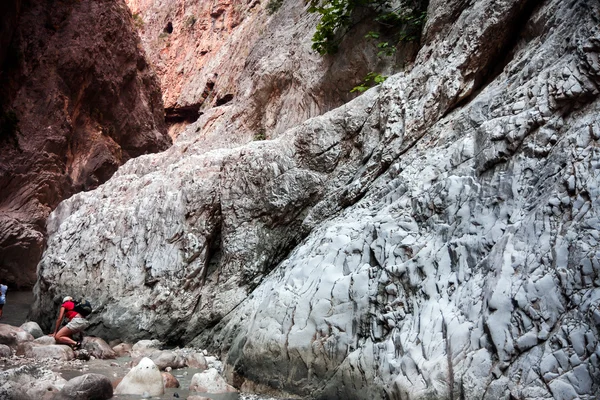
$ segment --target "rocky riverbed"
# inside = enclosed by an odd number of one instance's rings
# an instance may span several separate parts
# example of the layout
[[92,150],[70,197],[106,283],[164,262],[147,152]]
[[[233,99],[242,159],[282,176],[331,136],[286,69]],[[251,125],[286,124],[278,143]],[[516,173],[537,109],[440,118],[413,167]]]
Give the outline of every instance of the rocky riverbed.
[[19,327],[7,324],[0,324],[0,398],[4,400],[30,400],[103,399],[138,399],[142,398],[163,399],[179,398],[193,400],[275,399],[241,392],[229,385],[221,375],[222,363],[217,357],[209,355],[206,350],[191,348],[164,349],[158,340],[141,340],[134,344],[112,342],[110,346],[101,338],[85,336],[80,349],[74,350],[64,345],[57,345],[52,337],[44,334],[35,322],[25,322]]

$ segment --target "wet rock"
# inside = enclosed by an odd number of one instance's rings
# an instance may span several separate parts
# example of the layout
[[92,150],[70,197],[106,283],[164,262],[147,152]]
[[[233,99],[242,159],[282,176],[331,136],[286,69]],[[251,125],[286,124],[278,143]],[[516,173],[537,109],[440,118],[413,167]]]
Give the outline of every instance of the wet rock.
[[208,368],[208,364],[206,359],[202,353],[197,353],[195,352],[190,354],[186,355],[186,366],[193,368],[202,370],[206,370]]
[[154,352],[161,349],[162,343],[158,340],[155,339],[151,340],[141,340],[137,342],[132,346],[131,351],[131,356],[135,358],[148,356]]
[[160,370],[164,370],[168,367],[175,369],[183,368],[185,365],[185,358],[176,352],[168,350],[164,350],[159,352],[155,352],[150,355],[150,357],[152,360]]
[[67,382],[61,390],[56,400],[88,400],[92,399],[99,400],[105,400],[113,397],[113,388],[109,379],[103,375],[99,374],[90,373],[72,379]]
[[117,357],[117,355],[113,349],[102,339],[97,337],[90,337],[86,336],[82,342],[82,348],[86,350],[92,356],[99,359],[113,359]]
[[33,342],[33,343],[41,345],[49,345],[56,344],[54,337],[47,335],[43,335],[43,336],[36,338]]
[[176,388],[180,387],[180,384],[176,377],[172,374],[168,372],[161,372],[162,378],[163,376],[164,387],[167,388]]
[[37,339],[45,335],[39,325],[35,322],[31,321],[28,322],[26,322],[20,326],[20,328],[31,334],[34,338],[35,339]]
[[193,375],[189,389],[192,391],[204,393],[211,393],[216,394],[223,393],[238,392],[233,386],[229,385],[216,369],[211,368],[207,370]]
[[112,349],[118,357],[129,356],[131,356],[132,349],[132,345],[128,343],[121,343],[112,347]]
[[21,385],[13,382],[5,382],[0,385],[0,398],[10,400],[36,400],[36,399],[28,395],[24,390]]
[[[11,399],[30,398],[33,400],[41,400],[52,399],[67,382],[57,374],[45,368],[35,365],[27,365],[0,372],[0,398],[5,399]],[[21,390],[15,391],[16,386]],[[24,395],[26,397],[19,397]]]
[[10,347],[4,344],[0,344],[0,357],[9,357],[12,355],[12,351]]
[[0,324],[0,344],[5,344],[12,348],[16,348],[20,344],[26,342],[32,341],[35,339],[32,335],[21,328],[12,326],[7,324]]
[[148,358],[143,358],[138,365],[134,367],[128,372],[115,389],[114,394],[132,394],[143,395],[147,393],[151,396],[162,395],[164,392],[164,387],[162,375],[156,365]]
[[75,358],[75,354],[72,349],[68,346],[64,345],[33,345],[25,348],[23,354],[26,358],[43,359],[49,358],[52,359],[66,361],[71,360]]

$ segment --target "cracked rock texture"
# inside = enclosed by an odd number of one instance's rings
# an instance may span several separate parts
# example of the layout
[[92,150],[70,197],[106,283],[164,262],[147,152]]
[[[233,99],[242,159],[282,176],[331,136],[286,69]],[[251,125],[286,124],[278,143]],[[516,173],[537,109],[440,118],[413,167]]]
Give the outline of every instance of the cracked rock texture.
[[[340,107],[288,130],[274,140],[251,143],[242,147],[205,151],[188,131],[169,151],[130,160],[105,184],[92,192],[80,193],[61,203],[48,219],[49,247],[39,265],[33,316],[47,327],[63,293],[92,297],[97,306],[89,333],[132,340],[153,337],[169,342],[199,344],[221,352],[229,382],[238,388],[268,386],[290,393],[322,399],[541,399],[595,399],[600,391],[600,183],[599,3],[587,1],[482,0],[477,2],[431,0],[422,45],[412,68]],[[227,134],[225,124],[213,126],[210,135]]]
[[[374,71],[389,75],[415,56],[417,44],[406,43],[393,57],[378,57],[377,41],[363,39],[366,33],[380,28],[371,18],[359,18],[345,37],[336,56],[322,57],[311,49],[311,39],[319,16],[308,13],[306,1],[284,1],[276,11],[269,13],[270,4],[278,1],[238,0],[205,1],[201,0],[125,0],[131,10],[149,59],[154,66],[160,79],[170,136],[177,138],[185,131],[204,142],[204,148],[229,147],[246,143],[256,137],[274,138],[288,129],[310,118],[335,108],[357,96],[349,90],[362,82],[367,73]],[[214,125],[227,125],[216,130]]]
[[7,0],[0,7],[0,69],[0,275],[6,284],[32,288],[36,279],[36,268],[45,245],[45,225],[47,217],[60,201],[79,191],[92,189],[107,180],[121,164],[133,157],[166,149],[171,142],[166,133],[160,90],[155,74],[148,67],[128,9],[121,0],[41,1]]

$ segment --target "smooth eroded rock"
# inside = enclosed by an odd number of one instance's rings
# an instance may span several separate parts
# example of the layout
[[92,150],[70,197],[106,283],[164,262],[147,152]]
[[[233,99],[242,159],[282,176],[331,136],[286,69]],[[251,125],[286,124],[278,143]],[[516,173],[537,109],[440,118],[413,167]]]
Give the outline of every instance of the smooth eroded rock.
[[215,394],[237,392],[237,390],[233,386],[229,385],[216,369],[212,368],[207,370],[193,375],[189,389],[192,391],[203,393],[210,393]]
[[113,388],[111,382],[106,376],[100,374],[90,373],[76,377],[68,381],[61,390],[57,400],[106,400],[113,397]]
[[150,396],[162,395],[164,392],[163,378],[157,366],[148,358],[143,358],[138,365],[134,367],[128,372],[115,389],[114,394],[131,394],[142,395],[147,392]]

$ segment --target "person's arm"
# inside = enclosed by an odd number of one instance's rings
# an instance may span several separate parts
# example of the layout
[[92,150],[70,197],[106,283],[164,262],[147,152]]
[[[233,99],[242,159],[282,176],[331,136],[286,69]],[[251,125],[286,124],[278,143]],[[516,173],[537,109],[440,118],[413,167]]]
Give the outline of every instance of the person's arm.
[[59,314],[59,316],[56,322],[55,329],[52,335],[53,336],[58,332],[60,325],[64,317],[65,311],[65,307],[63,307],[61,306]]

